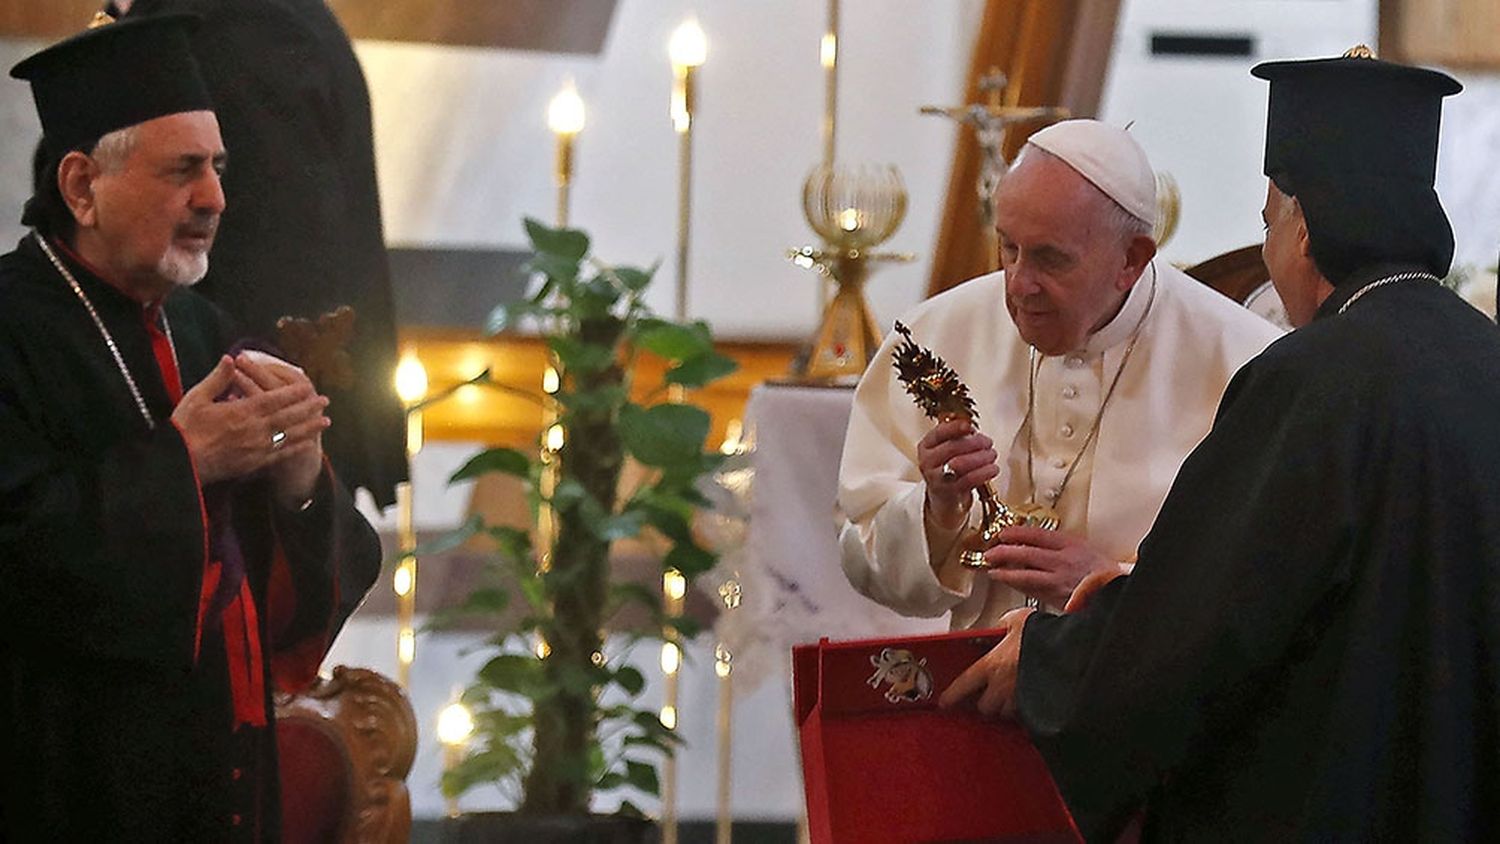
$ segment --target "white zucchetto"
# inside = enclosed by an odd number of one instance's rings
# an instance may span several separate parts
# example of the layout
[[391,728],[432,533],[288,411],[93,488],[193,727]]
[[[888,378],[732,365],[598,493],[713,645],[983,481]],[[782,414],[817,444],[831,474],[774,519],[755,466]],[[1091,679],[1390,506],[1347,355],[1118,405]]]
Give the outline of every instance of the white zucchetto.
[[1128,132],[1097,120],[1074,119],[1056,123],[1033,134],[1027,142],[1062,160],[1132,215],[1154,227],[1157,218],[1156,176],[1144,151]]

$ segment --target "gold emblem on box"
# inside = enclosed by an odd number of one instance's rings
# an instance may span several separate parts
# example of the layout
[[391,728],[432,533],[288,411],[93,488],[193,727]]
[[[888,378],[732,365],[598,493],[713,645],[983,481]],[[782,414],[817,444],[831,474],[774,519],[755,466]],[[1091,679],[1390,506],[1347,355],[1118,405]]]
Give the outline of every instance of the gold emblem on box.
[[870,687],[878,689],[884,684],[890,684],[883,697],[892,704],[922,701],[931,697],[933,690],[933,681],[924,659],[918,659],[910,650],[895,648],[885,648],[877,655],[871,655],[870,662],[876,669],[867,682]]

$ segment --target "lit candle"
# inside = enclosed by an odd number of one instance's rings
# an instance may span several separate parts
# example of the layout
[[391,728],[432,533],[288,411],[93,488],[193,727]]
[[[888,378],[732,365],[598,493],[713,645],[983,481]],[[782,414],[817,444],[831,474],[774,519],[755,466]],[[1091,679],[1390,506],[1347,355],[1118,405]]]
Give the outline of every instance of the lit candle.
[[584,127],[586,118],[585,106],[571,80],[548,104],[548,127],[557,137],[555,177],[558,189],[558,200],[557,221],[559,226],[568,226],[569,210],[569,191],[574,168],[573,159],[573,148],[574,140]]
[[671,113],[675,130],[681,134],[690,131],[695,104],[695,70],[706,62],[707,50],[707,37],[695,18],[690,18],[677,27],[669,42],[669,53],[676,81],[673,93]]
[[[463,751],[475,728],[472,713],[460,702],[455,702],[442,709],[439,715],[437,726],[437,736],[444,749],[443,759],[445,772],[453,770],[461,760]],[[446,802],[447,813],[451,817],[456,817],[459,813],[458,801],[456,797],[447,797]]]

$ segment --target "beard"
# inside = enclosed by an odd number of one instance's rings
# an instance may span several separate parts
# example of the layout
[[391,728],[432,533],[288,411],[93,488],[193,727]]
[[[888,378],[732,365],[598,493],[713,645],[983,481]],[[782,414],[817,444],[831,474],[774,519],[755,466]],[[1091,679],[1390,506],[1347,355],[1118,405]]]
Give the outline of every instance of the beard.
[[179,286],[192,286],[204,278],[208,269],[208,251],[186,250],[171,244],[158,262],[157,269],[161,277]]

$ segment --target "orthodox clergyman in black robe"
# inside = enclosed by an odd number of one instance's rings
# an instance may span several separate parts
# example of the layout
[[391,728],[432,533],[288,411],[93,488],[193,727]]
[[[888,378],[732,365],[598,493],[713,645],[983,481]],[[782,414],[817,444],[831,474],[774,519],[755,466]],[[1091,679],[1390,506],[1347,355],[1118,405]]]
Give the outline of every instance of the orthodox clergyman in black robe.
[[34,55],[12,72],[31,82],[44,128],[45,178],[25,217],[36,229],[0,260],[0,622],[0,841],[277,841],[278,785],[271,694],[307,686],[337,631],[371,584],[379,567],[379,542],[321,456],[322,399],[293,367],[247,351],[234,355],[219,310],[183,286],[199,277],[223,200],[216,173],[224,155],[211,109],[191,58],[183,18],[103,26]]
[[288,315],[310,318],[349,304],[357,314],[348,347],[358,377],[350,384],[320,383],[331,402],[327,414],[334,424],[324,442],[330,460],[347,486],[367,488],[381,507],[395,503],[394,485],[408,478],[404,412],[393,389],[397,350],[389,263],[383,234],[367,83],[349,39],[324,0],[120,0],[107,7],[132,17],[189,12],[202,18],[191,43],[234,163],[223,179],[228,205],[212,253],[212,267],[198,290],[229,313],[244,331],[265,339],[274,338],[278,319]]
[[1130,575],[1117,578],[1086,599],[1082,585],[1069,615],[1012,613],[1008,638],[947,691],[950,706],[979,691],[983,711],[1013,711],[1038,745],[1085,837],[1107,842],[1141,809],[1145,840],[1493,841],[1500,837],[1500,454],[1491,434],[1500,420],[1500,331],[1438,282],[1454,252],[1451,229],[1432,189],[1441,98],[1460,89],[1447,75],[1353,56],[1331,60],[1263,64],[1254,73],[1270,80],[1265,259],[1297,330],[1248,363],[1229,385],[1212,432],[1184,464]]

